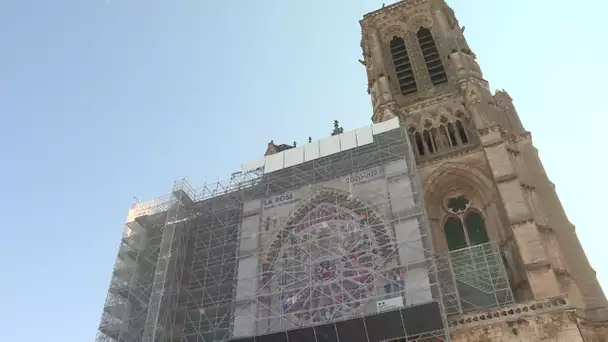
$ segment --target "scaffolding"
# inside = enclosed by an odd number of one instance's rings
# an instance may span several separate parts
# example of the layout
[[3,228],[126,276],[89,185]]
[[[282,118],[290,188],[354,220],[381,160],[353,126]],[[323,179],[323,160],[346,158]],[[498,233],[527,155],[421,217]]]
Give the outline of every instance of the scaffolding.
[[[364,341],[395,340],[448,341],[446,315],[506,304],[513,299],[498,248],[492,244],[479,245],[444,256],[435,255],[413,154],[404,128],[395,122],[374,130],[371,141],[306,161],[272,169],[268,165],[236,173],[226,182],[214,182],[195,190],[184,180],[174,183],[171,194],[135,206],[131,211],[120,246],[97,337],[98,342],[209,341],[313,341],[323,335],[330,340],[343,339],[357,341],[349,333],[360,331]],[[388,320],[395,329],[379,329],[377,325]],[[340,135],[330,138],[339,141]]]

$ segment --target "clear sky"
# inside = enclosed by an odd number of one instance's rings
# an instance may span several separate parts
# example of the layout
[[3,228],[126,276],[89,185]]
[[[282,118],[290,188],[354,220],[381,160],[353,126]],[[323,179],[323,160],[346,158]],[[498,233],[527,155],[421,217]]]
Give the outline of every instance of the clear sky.
[[[280,143],[305,143],[309,135],[316,139],[329,135],[335,118],[348,130],[370,123],[371,112],[364,69],[357,61],[361,56],[359,20],[363,14],[381,7],[381,0],[216,1],[190,0],[0,0],[0,187],[1,240],[0,257],[4,266],[0,283],[0,341],[92,342],[97,328],[126,214],[135,196],[147,199],[170,191],[173,180],[186,176],[193,185],[228,176],[243,162],[263,154],[270,138]],[[605,82],[608,78],[605,18],[608,2],[601,0],[584,0],[574,5],[546,0],[450,0],[492,88],[509,90],[526,128],[533,132],[534,142],[603,285],[607,287],[606,239],[603,201],[608,189],[603,175],[607,166],[603,143],[608,135]]]

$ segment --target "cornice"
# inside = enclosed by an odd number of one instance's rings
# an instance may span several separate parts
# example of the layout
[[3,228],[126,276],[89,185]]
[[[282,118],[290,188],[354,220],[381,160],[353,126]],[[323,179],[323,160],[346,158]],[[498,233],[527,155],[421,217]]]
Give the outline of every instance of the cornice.
[[385,6],[377,10],[368,13],[364,15],[361,22],[365,22],[371,20],[369,19],[377,18],[383,14],[391,14],[398,10],[407,10],[419,6],[423,4],[426,4],[430,1],[426,0],[409,0],[405,1],[400,1],[394,4],[387,6]]
[[455,331],[473,328],[486,325],[506,323],[515,321],[529,317],[533,317],[547,313],[572,311],[573,310],[566,296],[559,296],[559,297],[509,305],[502,307],[482,312],[477,312],[469,314],[463,314],[459,316],[449,318],[449,326],[451,331]]

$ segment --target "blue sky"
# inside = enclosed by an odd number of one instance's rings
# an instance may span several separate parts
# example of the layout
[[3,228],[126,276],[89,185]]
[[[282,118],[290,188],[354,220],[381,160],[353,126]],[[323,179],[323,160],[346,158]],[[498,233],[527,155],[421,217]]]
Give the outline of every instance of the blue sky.
[[[1,226],[0,258],[5,266],[0,284],[0,341],[82,342],[94,339],[126,213],[135,196],[148,198],[169,192],[173,180],[186,176],[193,185],[229,176],[241,163],[262,155],[270,138],[282,143],[305,143],[308,136],[318,139],[330,133],[335,118],[348,130],[370,123],[371,112],[364,69],[357,61],[360,57],[360,16],[381,6],[381,1],[367,0],[322,1],[68,0],[0,0],[0,146]],[[509,90],[525,126],[532,132],[534,142],[603,285],[608,284],[608,265],[602,262],[604,244],[603,201],[608,189],[603,176],[607,158],[601,156],[608,126],[608,113],[604,105],[607,49],[604,24],[608,3],[600,0],[588,0],[586,6],[564,6],[548,0],[473,1],[450,0],[492,88]]]

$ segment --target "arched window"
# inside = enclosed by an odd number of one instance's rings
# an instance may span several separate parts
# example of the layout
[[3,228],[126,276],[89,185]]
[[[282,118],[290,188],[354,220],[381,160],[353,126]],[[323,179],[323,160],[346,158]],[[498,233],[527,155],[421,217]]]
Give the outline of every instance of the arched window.
[[489,238],[485,227],[485,223],[483,217],[476,211],[469,211],[465,216],[464,222],[471,245],[476,245],[485,243],[489,242]]
[[426,153],[424,153],[424,148],[422,138],[420,133],[418,132],[417,131],[414,135],[417,149],[420,156],[422,156]]
[[452,146],[456,146],[458,145],[458,141],[456,139],[456,133],[454,127],[454,126],[451,122],[449,123],[448,124],[448,131],[451,143]]
[[460,218],[453,217],[449,217],[446,221],[444,225],[444,231],[447,242],[449,251],[460,249],[467,247],[467,243],[466,238]]
[[468,143],[468,139],[466,133],[466,132],[462,123],[460,120],[457,120],[456,122],[456,126],[462,142],[463,144],[467,144]]
[[416,82],[414,74],[403,38],[399,37],[394,37],[390,43],[390,48],[401,92],[405,95],[416,92],[417,88]]
[[438,51],[431,32],[428,28],[421,27],[417,34],[418,41],[423,54],[424,59],[433,85],[439,85],[447,82],[447,77]]
[[436,151],[441,151],[445,149],[444,143],[440,136],[436,127],[433,127],[431,130],[431,137],[433,141]]
[[447,241],[448,247],[450,251],[476,245],[487,243],[490,241],[486,228],[484,219],[480,212],[474,209],[470,209],[471,202],[463,196],[451,198],[447,201],[447,208],[450,213],[450,215],[444,224],[444,232]]
[[434,149],[433,142],[431,138],[430,134],[428,130],[424,130],[423,133],[424,142],[426,143],[427,148],[430,153],[434,153]]
[[446,147],[450,147],[452,145],[451,140],[449,136],[445,127],[446,126],[441,125],[439,129],[440,134],[445,138],[446,146]]

